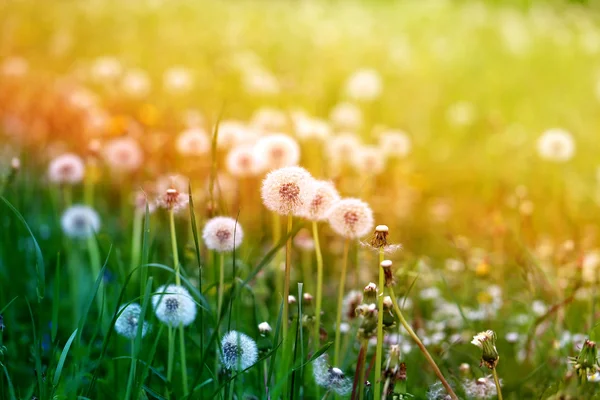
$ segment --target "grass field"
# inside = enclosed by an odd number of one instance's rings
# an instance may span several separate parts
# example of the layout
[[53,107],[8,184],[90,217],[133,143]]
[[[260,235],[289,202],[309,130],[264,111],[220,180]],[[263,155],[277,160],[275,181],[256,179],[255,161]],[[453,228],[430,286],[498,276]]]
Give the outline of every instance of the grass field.
[[598,292],[600,281],[600,7],[593,2],[540,1],[381,1],[0,0],[0,259],[0,399],[454,399],[600,399],[600,367],[595,340],[600,340]]

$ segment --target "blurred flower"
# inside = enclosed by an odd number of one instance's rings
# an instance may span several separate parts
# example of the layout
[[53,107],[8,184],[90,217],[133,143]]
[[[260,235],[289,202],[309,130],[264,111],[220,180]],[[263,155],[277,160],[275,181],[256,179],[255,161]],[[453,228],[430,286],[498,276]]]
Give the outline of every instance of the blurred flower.
[[255,364],[258,358],[258,349],[255,341],[246,334],[235,331],[230,331],[223,336],[221,343],[222,350],[221,361],[224,367],[229,370],[233,370],[242,371],[250,367]]
[[544,302],[540,300],[534,300],[532,303],[532,309],[533,313],[537,316],[540,316],[545,314],[547,310],[547,308]]
[[28,61],[23,58],[17,56],[13,56],[8,58],[4,60],[0,66],[0,75],[2,75],[13,78],[23,76],[27,74],[29,70],[29,65]]
[[496,398],[497,394],[497,389],[493,379],[491,375],[488,376],[471,380],[466,380],[463,382],[463,386],[465,394],[471,399],[491,399]]
[[543,133],[541,137],[538,139],[537,146],[538,153],[541,158],[551,161],[558,162],[565,162],[570,160],[573,156],[575,152],[575,144],[572,135],[568,132],[562,129],[549,129]]
[[235,147],[228,152],[226,159],[226,166],[229,173],[235,177],[240,178],[255,176],[260,172],[260,163],[256,156],[255,148],[253,146],[241,145]]
[[120,170],[126,172],[131,172],[139,168],[143,160],[143,153],[138,143],[135,139],[128,137],[120,137],[112,140],[105,145],[103,153],[105,161],[114,170]]
[[138,69],[127,70],[122,78],[121,83],[121,87],[124,93],[129,96],[135,98],[140,98],[144,97],[148,95],[151,89],[151,84],[150,79],[145,71]]
[[323,354],[313,361],[313,376],[317,385],[327,389],[340,396],[347,396],[352,390],[352,380],[345,377],[342,371],[338,368],[329,366],[327,362],[327,356]]
[[370,101],[380,97],[382,90],[382,81],[378,72],[372,69],[362,69],[355,72],[351,75],[346,83],[345,92],[352,100],[363,101]]
[[272,329],[268,322],[263,322],[258,325],[258,328],[261,335],[265,335],[271,332],[272,330]]
[[181,325],[186,326],[190,325],[196,319],[197,308],[196,304],[193,300],[187,289],[178,285],[172,284],[168,286],[164,285],[158,288],[152,298],[152,302],[157,318],[165,324],[171,327],[177,327]]
[[220,252],[228,252],[240,246],[243,238],[243,231],[240,225],[235,219],[228,217],[214,217],[207,222],[203,230],[202,237],[208,249]]
[[312,192],[313,194],[311,198],[304,206],[299,215],[312,221],[321,221],[326,219],[328,210],[340,199],[340,197],[332,182],[327,181],[313,180],[312,183],[313,187]]
[[269,71],[263,68],[257,68],[255,67],[250,69],[245,70],[242,75],[242,80],[243,86],[246,92],[253,95],[257,95],[272,96],[280,93],[280,86],[276,76]]
[[122,71],[122,67],[121,63],[117,58],[110,56],[103,56],[105,57],[100,57],[94,60],[91,66],[90,73],[92,80],[99,83],[103,83],[114,80],[120,75]]
[[230,120],[226,120],[220,122],[218,129],[217,144],[218,149],[228,149],[233,147],[239,144],[242,140],[246,133],[247,129],[243,123],[239,121]]
[[313,241],[312,235],[308,229],[301,229],[296,235],[293,240],[294,245],[298,248],[305,251],[310,251],[314,250],[315,246],[314,239]]
[[410,138],[405,132],[399,131],[385,131],[380,134],[378,146],[382,153],[388,157],[399,158],[406,157],[411,151],[412,146]]
[[354,320],[356,317],[356,309],[363,301],[363,292],[356,290],[352,290],[346,294],[343,300],[343,305],[342,314],[345,320],[350,321]]
[[338,201],[332,206],[327,214],[327,218],[332,229],[341,236],[351,239],[359,238],[369,233],[372,229],[374,224],[373,213],[368,204],[358,199],[351,198],[347,198]]
[[270,172],[262,182],[261,195],[266,208],[281,215],[293,214],[297,214],[304,206],[310,202],[313,196],[313,179],[309,172],[300,167],[285,167]]
[[449,107],[446,114],[446,118],[451,125],[460,127],[470,125],[474,121],[475,117],[475,109],[473,104],[469,102],[464,101],[453,104]]
[[85,172],[85,166],[83,160],[77,155],[71,153],[67,153],[53,159],[48,166],[48,177],[51,182],[62,184],[75,184],[80,182],[83,180]]
[[178,94],[184,94],[192,90],[194,85],[194,81],[191,73],[189,69],[185,67],[179,66],[175,66],[166,70],[163,75],[163,81],[164,89],[169,93],[177,95]]
[[184,131],[177,137],[176,148],[179,153],[186,156],[200,156],[209,153],[211,144],[210,139],[206,132],[200,128],[191,128]]
[[386,157],[379,147],[371,146],[361,146],[356,153],[353,154],[351,159],[354,167],[359,173],[371,176],[378,175],[385,171],[385,165]]
[[158,196],[156,202],[157,206],[176,213],[183,210],[188,205],[189,201],[189,194],[179,192],[176,188],[169,188],[163,193]]
[[[140,322],[140,316],[142,309],[140,305],[136,303],[129,303],[131,304],[121,306],[119,310],[121,313],[118,317],[115,323],[115,329],[117,333],[127,338],[132,340],[136,338],[139,324]],[[150,326],[146,321],[142,321],[143,325],[142,328],[141,337],[144,337],[149,330]]]
[[350,103],[344,102],[336,105],[331,111],[330,115],[330,119],[335,126],[339,129],[357,129],[362,125],[363,121],[363,117],[361,109],[357,105]]
[[255,145],[254,150],[262,170],[268,171],[280,168],[297,165],[300,159],[300,148],[297,142],[289,136],[282,134],[272,134],[260,138]]
[[100,218],[96,211],[90,207],[83,205],[73,205],[62,214],[61,220],[61,224],[63,231],[68,237],[75,238],[87,238],[100,230]]
[[326,121],[309,117],[303,116],[294,119],[295,129],[295,133],[297,137],[301,140],[309,140],[313,139],[322,141],[328,138],[331,134],[331,129],[329,125]]
[[288,119],[285,113],[279,109],[267,107],[262,107],[255,111],[252,116],[250,123],[251,127],[262,133],[277,132],[286,131],[288,123]]

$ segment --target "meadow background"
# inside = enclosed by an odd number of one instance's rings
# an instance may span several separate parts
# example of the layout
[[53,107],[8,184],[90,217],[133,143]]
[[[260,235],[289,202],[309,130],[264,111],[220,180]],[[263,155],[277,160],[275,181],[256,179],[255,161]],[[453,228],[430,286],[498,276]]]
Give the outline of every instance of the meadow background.
[[[479,365],[481,351],[468,342],[479,331],[491,329],[498,335],[499,371],[505,399],[595,399],[599,376],[592,371],[582,383],[567,360],[578,354],[585,338],[597,339],[599,264],[600,139],[600,9],[594,2],[532,1],[159,1],[5,1],[0,1],[0,169],[3,177],[0,216],[0,399],[67,399],[184,398],[178,354],[172,380],[166,379],[167,335],[152,312],[150,292],[173,280],[173,257],[167,212],[136,209],[132,199],[140,188],[151,194],[161,177],[185,176],[180,192],[192,191],[193,207],[176,218],[179,260],[199,311],[194,323],[186,329],[187,365],[191,391],[187,398],[266,398],[262,375],[273,370],[272,390],[277,392],[289,377],[271,357],[235,377],[218,366],[218,341],[229,328],[246,333],[268,349],[285,352],[259,333],[258,324],[266,320],[277,332],[281,297],[274,282],[284,243],[273,239],[272,216],[259,199],[264,170],[240,173],[228,167],[227,156],[236,143],[219,143],[218,127],[235,121],[237,143],[248,144],[277,131],[299,142],[300,164],[320,179],[331,179],[343,197],[360,197],[372,207],[376,223],[390,226],[389,240],[403,248],[386,256],[395,262],[396,290],[407,317],[451,383],[488,376],[489,371]],[[241,248],[225,257],[225,314],[216,315],[218,257],[204,245],[200,234],[207,220],[217,214],[238,219],[245,232]],[[327,336],[321,345],[333,340],[343,241],[325,222],[320,227],[325,276],[322,324]],[[396,393],[434,399],[436,377],[408,336],[395,327],[387,339],[400,344],[408,376]],[[133,341],[137,369],[131,381],[131,343],[112,330],[120,305],[134,300],[141,304],[152,331]],[[61,229],[61,216],[71,203],[88,203],[102,219],[93,241],[71,239]],[[378,278],[377,253],[353,240],[346,290],[360,290]],[[291,391],[281,397],[320,398],[334,393],[315,385],[311,355],[318,349],[308,342]],[[65,152],[78,154],[86,164],[85,181],[66,185],[49,179],[48,163]],[[314,260],[313,252],[296,239],[292,259],[292,294],[298,294],[296,282],[304,282],[304,291],[314,292]],[[140,146],[143,161],[130,170],[115,168],[105,150],[112,140],[130,137]],[[345,356],[338,367],[351,378],[356,368],[358,320],[350,321],[350,331],[342,335]],[[185,154],[177,144],[178,136],[191,127],[203,131],[207,139],[199,154]],[[541,149],[540,137],[551,128],[565,131],[555,152],[574,145],[563,159]],[[381,145],[382,134],[392,131],[409,140],[397,149]],[[101,286],[106,293],[102,314],[93,295]],[[102,284],[92,272],[98,262],[102,269]],[[298,217],[293,226],[311,227]],[[349,135],[362,144],[344,142]]]

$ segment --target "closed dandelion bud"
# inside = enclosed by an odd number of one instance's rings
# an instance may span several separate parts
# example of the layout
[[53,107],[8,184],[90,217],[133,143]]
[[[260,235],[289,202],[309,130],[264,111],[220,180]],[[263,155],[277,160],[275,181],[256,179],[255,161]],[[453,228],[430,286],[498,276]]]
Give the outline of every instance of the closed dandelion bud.
[[258,325],[259,335],[257,342],[257,346],[260,353],[263,354],[268,353],[272,348],[272,329],[268,322],[263,322]]
[[357,314],[361,316],[362,318],[361,324],[358,331],[358,336],[363,339],[368,339],[376,335],[377,328],[378,312],[376,304],[368,304],[370,305],[363,304],[357,308]]
[[377,287],[375,283],[371,282],[366,286],[365,287],[363,293],[363,302],[367,304],[376,303],[377,301]]
[[288,298],[288,304],[291,305],[296,304],[297,302],[297,300],[295,296],[291,295],[289,295]]
[[270,334],[272,331],[272,329],[269,323],[267,322],[263,322],[258,325],[258,327],[259,331],[262,336],[266,336]]
[[140,321],[141,307],[138,303],[132,303],[130,304],[121,306],[120,310],[121,312],[115,323],[115,329],[117,333],[129,339],[133,340],[137,335],[138,327],[140,322],[143,324],[141,333],[141,337],[144,337],[149,330],[150,326],[147,322],[143,321]]
[[221,359],[222,364],[226,369],[231,370],[243,371],[244,370],[255,364],[258,358],[258,349],[254,340],[247,335],[236,331],[231,331],[223,336],[221,343],[222,350]]
[[356,290],[352,290],[344,297],[343,304],[343,314],[346,320],[351,321],[356,318],[357,314],[356,313],[356,308],[362,303],[363,299],[363,293]]
[[311,305],[314,299],[312,295],[308,293],[304,293],[303,296],[303,304],[306,305]]
[[388,354],[388,356],[385,362],[385,368],[382,374],[382,376],[385,381],[385,389],[386,387],[385,396],[392,396],[394,392],[394,388],[396,384],[400,385],[399,389],[399,393],[405,393],[406,389],[406,381],[407,377],[406,372],[406,363],[400,363],[400,349],[399,345],[391,345]]
[[384,329],[388,330],[396,325],[396,321],[393,313],[392,312],[393,305],[391,297],[387,296],[383,298],[383,325]]
[[574,364],[574,368],[578,376],[582,379],[587,380],[588,376],[600,371],[600,365],[598,361],[598,351],[596,343],[587,339],[586,339],[578,356],[570,359],[570,363]]
[[459,367],[459,371],[464,375],[468,375],[470,372],[470,365],[467,363],[461,363]]
[[380,263],[384,273],[384,277],[385,285],[386,287],[390,287],[394,286],[395,282],[395,281],[392,269],[392,261],[390,260],[385,260]]
[[496,344],[496,336],[495,332],[491,330],[486,330],[488,331],[481,332],[474,336],[471,343],[481,348],[482,350],[482,358],[481,363],[490,369],[494,369],[498,363],[499,357],[495,344]]

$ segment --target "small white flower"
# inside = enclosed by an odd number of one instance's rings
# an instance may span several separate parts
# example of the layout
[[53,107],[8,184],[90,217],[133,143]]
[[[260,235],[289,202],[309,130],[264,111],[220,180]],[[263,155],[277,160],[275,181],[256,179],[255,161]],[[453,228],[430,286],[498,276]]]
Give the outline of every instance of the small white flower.
[[494,338],[494,332],[490,330],[486,330],[488,331],[481,332],[475,335],[472,341],[470,342],[478,347],[483,348],[483,342],[491,340],[495,339]]
[[222,350],[221,361],[224,367],[229,370],[235,370],[242,371],[250,367],[255,364],[258,358],[258,350],[255,341],[246,334],[235,331],[230,331],[223,336],[221,343]]
[[510,343],[516,343],[519,339],[520,336],[519,333],[515,332],[510,332],[506,334],[505,339]]
[[540,138],[538,139],[537,146],[538,153],[541,158],[551,161],[558,162],[565,162],[569,160],[574,156],[575,150],[575,143],[571,134],[565,130],[561,129],[551,129],[544,132]]
[[96,211],[90,207],[83,205],[73,205],[64,212],[61,218],[61,224],[63,231],[68,237],[75,238],[86,238],[99,231],[101,223],[100,224],[100,219]]
[[272,330],[272,329],[269,323],[265,321],[265,322],[260,323],[258,326],[259,332],[262,334],[260,335],[265,335],[271,332]]
[[172,327],[178,327],[179,325],[188,326],[196,319],[197,307],[188,291],[182,286],[171,284],[171,285],[159,287],[153,296],[152,301],[155,312],[158,319],[165,324]]
[[[136,303],[130,303],[132,304],[120,306],[121,313],[115,323],[115,329],[117,333],[129,339],[133,339],[136,337],[140,320],[141,306]],[[143,321],[141,336],[144,337],[149,330],[150,326],[147,322]]]
[[228,217],[214,217],[207,222],[203,230],[202,237],[208,249],[220,252],[228,252],[239,247],[243,238],[243,231],[240,225],[235,219]]

